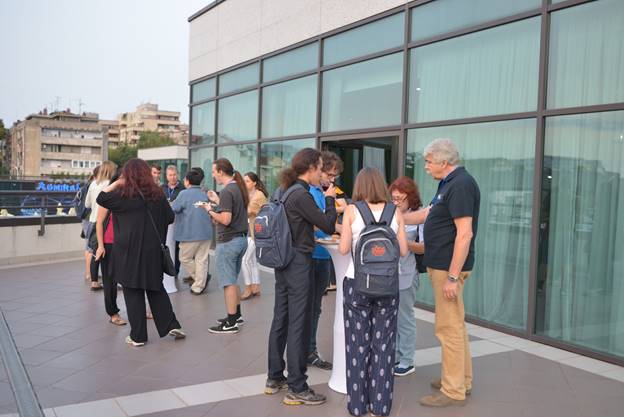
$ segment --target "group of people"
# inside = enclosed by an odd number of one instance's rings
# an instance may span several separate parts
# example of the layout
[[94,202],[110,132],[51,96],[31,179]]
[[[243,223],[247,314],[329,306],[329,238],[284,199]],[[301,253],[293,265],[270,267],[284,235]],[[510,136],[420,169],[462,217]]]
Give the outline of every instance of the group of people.
[[[291,189],[283,203],[292,238],[293,258],[285,267],[275,270],[274,314],[268,339],[268,374],[264,392],[271,395],[286,389],[284,404],[320,405],[327,399],[307,386],[307,366],[331,369],[333,364],[323,359],[317,350],[316,338],[323,297],[335,274],[329,252],[317,241],[339,232],[339,252],[351,259],[343,282],[346,353],[347,409],[353,415],[389,415],[392,406],[394,377],[413,374],[417,327],[413,309],[420,282],[419,273],[425,266],[435,295],[435,330],[442,347],[442,377],[430,384],[437,392],[420,400],[426,406],[462,405],[472,388],[472,372],[462,293],[474,262],[474,240],[477,230],[480,197],[477,183],[459,163],[457,147],[449,139],[438,139],[425,148],[425,170],[440,183],[431,204],[423,204],[416,183],[409,177],[399,177],[388,186],[378,169],[365,167],[357,175],[350,200],[335,183],[344,167],[338,155],[309,148],[299,150],[279,176],[280,187],[271,198],[275,201]],[[162,283],[165,244],[168,225],[174,222],[175,258],[189,274],[190,293],[201,295],[209,284],[209,249],[215,241],[214,271],[225,296],[225,316],[208,329],[211,333],[239,333],[242,324],[241,301],[261,294],[253,232],[254,219],[270,195],[256,173],[239,174],[228,159],[219,158],[212,165],[212,177],[221,188],[220,192],[202,190],[205,173],[201,168],[190,168],[180,185],[176,167],[167,167],[167,183],[159,186],[160,170],[137,158],[126,163],[117,176],[112,162],[103,163],[88,189],[85,205],[92,210],[83,230],[87,239],[95,231],[98,244],[87,264],[93,289],[97,287],[97,264],[101,261],[106,310],[113,324],[124,325],[115,301],[118,282],[122,286],[131,330],[126,343],[141,347],[147,340],[145,300],[147,296],[159,336],[185,337]],[[393,215],[387,226],[394,232],[400,253],[396,277],[398,290],[390,296],[363,295],[356,284],[353,252],[367,224],[358,207],[365,203],[377,223],[391,206]],[[237,280],[241,274],[245,284],[242,294]]]
[[[435,392],[419,400],[423,406],[438,407],[464,404],[472,389],[472,368],[468,338],[464,320],[463,287],[474,265],[474,241],[477,231],[480,200],[480,192],[476,181],[459,163],[459,151],[449,139],[437,139],[425,148],[425,170],[440,184],[430,204],[422,204],[417,184],[410,178],[402,176],[387,186],[381,173],[375,168],[366,167],[357,174],[350,205],[337,204],[335,185],[323,186],[322,181],[329,173],[335,178],[341,167],[334,154],[304,148],[294,156],[290,167],[280,174],[280,193],[298,185],[297,189],[289,193],[284,206],[293,237],[294,258],[285,268],[275,271],[275,309],[269,339],[268,357],[269,367],[265,393],[272,394],[287,389],[283,402],[292,405],[318,405],[326,401],[325,396],[312,390],[306,383],[307,361],[315,346],[313,342],[320,312],[319,291],[328,275],[324,254],[315,245],[315,236],[340,232],[339,253],[350,258],[343,287],[347,396],[347,409],[353,415],[389,416],[392,405],[394,377],[413,374],[416,336],[416,320],[414,314],[415,292],[420,284],[418,269],[426,268],[435,296],[435,331],[442,348],[441,378],[430,382]],[[396,291],[390,295],[378,296],[367,295],[357,284],[354,250],[368,225],[359,207],[367,207],[374,224],[383,224],[393,231],[400,255],[397,261]],[[343,206],[341,222],[337,223],[337,208]],[[389,221],[385,219],[384,212],[394,213]],[[316,363],[325,363],[319,357]]]

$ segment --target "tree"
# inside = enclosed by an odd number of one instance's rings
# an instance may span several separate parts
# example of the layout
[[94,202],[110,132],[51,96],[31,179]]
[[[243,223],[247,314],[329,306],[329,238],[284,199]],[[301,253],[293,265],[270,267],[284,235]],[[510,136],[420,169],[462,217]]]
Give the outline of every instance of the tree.
[[121,167],[129,160],[137,157],[137,147],[125,144],[121,144],[116,148],[109,148],[108,155],[109,153],[109,160],[115,163],[120,167]]
[[155,131],[142,131],[140,135],[138,143],[138,149],[152,148],[157,147],[175,145],[175,142],[168,136],[159,132]]
[[6,145],[6,141],[8,137],[9,131],[5,128],[4,123],[2,119],[0,119],[0,175],[7,175],[9,172],[8,168],[4,166],[3,162],[5,149],[4,148]]

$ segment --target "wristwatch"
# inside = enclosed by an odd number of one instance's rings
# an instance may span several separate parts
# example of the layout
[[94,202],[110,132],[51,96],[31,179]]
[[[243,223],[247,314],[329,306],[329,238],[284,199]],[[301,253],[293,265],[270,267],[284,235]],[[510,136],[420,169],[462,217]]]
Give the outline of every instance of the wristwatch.
[[456,283],[458,281],[458,277],[453,276],[449,274],[448,276],[448,280],[451,282]]

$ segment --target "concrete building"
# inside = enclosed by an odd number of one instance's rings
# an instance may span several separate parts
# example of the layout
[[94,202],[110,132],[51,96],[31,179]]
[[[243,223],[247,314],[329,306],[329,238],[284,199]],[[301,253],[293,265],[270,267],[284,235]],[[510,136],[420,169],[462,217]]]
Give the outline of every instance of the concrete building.
[[137,144],[139,139],[140,133],[144,131],[155,131],[166,134],[170,137],[178,144],[188,144],[188,126],[180,122],[180,112],[161,110],[157,104],[146,103],[138,106],[134,112],[123,113],[118,116],[119,136],[120,143],[133,144]]
[[120,133],[119,124],[118,120],[108,120],[100,119],[98,122],[100,125],[108,129],[108,146],[111,148],[115,148],[119,146],[120,142]]
[[7,148],[11,148],[7,152],[10,160],[9,167],[11,175],[24,178],[63,174],[75,176],[86,176],[107,157],[108,140],[107,129],[98,123],[99,117],[97,113],[90,113],[74,114],[68,109],[64,111],[57,111],[47,115],[47,110],[27,116],[25,120],[15,122],[10,131]]
[[[229,157],[238,171],[255,170],[269,187],[274,189],[276,175],[298,149],[309,146],[333,150],[343,158],[346,167],[339,184],[349,192],[355,175],[364,166],[378,167],[389,182],[401,174],[413,177],[419,185],[424,203],[435,195],[437,183],[425,174],[422,150],[433,138],[450,137],[458,144],[464,164],[480,184],[482,195],[476,265],[464,295],[469,319],[506,332],[613,362],[624,363],[624,251],[624,217],[620,211],[624,203],[624,44],[622,40],[623,0],[487,0],[477,1],[455,0],[218,0],[190,17],[189,65],[191,120],[190,165],[209,169],[216,157]],[[418,295],[420,305],[432,306],[431,286],[424,282]]]

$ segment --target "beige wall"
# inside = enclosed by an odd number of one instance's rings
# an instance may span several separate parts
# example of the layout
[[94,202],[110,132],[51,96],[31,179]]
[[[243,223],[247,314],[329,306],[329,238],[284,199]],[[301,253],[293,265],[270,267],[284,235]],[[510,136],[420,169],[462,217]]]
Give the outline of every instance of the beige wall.
[[9,242],[0,253],[0,266],[75,258],[84,255],[84,240],[80,238],[81,228],[80,222],[79,223],[65,224],[46,225],[46,233],[42,236],[38,236],[39,226],[28,226],[0,227],[0,241]]
[[190,22],[189,57],[189,80],[193,80],[271,52],[291,45],[407,3],[407,0],[227,0],[196,19]]

